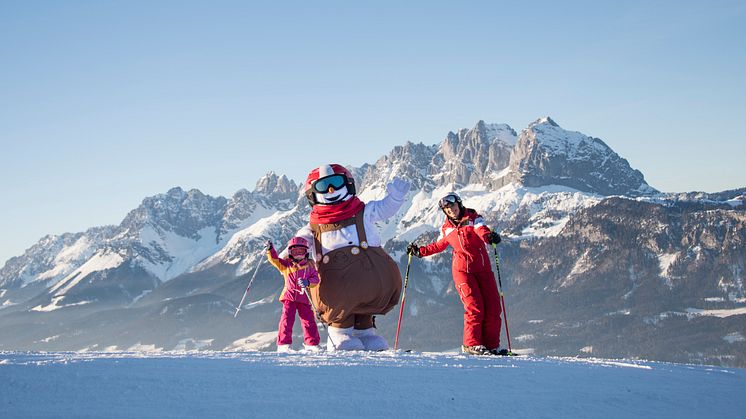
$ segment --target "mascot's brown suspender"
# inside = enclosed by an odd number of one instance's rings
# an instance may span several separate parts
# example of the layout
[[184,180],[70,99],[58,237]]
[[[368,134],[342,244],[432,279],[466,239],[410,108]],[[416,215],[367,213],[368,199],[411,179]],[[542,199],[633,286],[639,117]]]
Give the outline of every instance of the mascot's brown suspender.
[[[398,267],[391,257],[380,247],[372,247],[368,245],[364,224],[364,208],[354,216],[336,223],[326,224],[310,224],[313,235],[319,273],[321,281],[319,285],[311,289],[311,294],[323,320],[334,327],[364,329],[373,327],[373,315],[386,313],[398,303],[401,286],[401,275]],[[326,254],[322,254],[321,233],[339,230],[355,224],[360,246],[350,245],[335,249]]]

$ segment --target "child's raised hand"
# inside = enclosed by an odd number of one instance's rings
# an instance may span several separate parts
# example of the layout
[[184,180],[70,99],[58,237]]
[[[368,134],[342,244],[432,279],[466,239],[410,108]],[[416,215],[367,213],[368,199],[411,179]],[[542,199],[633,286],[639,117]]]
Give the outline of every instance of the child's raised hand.
[[265,250],[267,250],[271,249],[273,245],[271,241],[272,240],[267,240],[266,244],[265,245]]

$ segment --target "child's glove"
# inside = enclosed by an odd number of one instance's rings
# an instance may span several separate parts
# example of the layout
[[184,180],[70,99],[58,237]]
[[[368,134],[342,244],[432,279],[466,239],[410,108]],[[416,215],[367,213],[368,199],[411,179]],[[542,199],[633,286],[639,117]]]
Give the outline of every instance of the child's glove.
[[308,279],[300,278],[297,281],[298,286],[302,288],[305,288],[309,286],[310,282]]
[[267,242],[265,244],[265,250],[267,250],[271,249],[273,245],[271,241],[272,240],[267,240]]

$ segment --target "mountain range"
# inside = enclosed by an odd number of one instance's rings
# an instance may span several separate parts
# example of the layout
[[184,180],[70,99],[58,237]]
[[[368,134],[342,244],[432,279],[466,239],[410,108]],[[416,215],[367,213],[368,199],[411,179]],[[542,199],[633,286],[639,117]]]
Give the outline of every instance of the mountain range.
[[[637,358],[746,367],[746,292],[742,278],[746,261],[746,187],[718,193],[662,193],[646,183],[644,176],[600,139],[564,129],[548,116],[535,121],[519,133],[507,125],[479,122],[472,128],[449,132],[439,144],[405,143],[372,163],[351,168],[363,202],[384,197],[386,183],[398,175],[414,185],[398,214],[380,225],[385,249],[406,269],[405,246],[410,242],[425,243],[434,240],[444,217],[436,201],[448,191],[458,191],[467,206],[478,210],[504,238],[498,248],[512,347],[529,354]],[[298,183],[271,171],[258,180],[253,191],[242,189],[229,198],[209,196],[196,189],[186,191],[178,187],[145,199],[116,226],[93,227],[84,232],[45,236],[20,256],[10,258],[0,270],[0,350],[189,350],[272,349],[280,310],[281,276],[263,261],[262,244],[269,239],[283,244],[308,220],[309,208]],[[400,345],[417,350],[448,350],[460,345],[463,310],[450,278],[450,252],[412,262]],[[391,340],[397,324],[395,314],[377,317],[379,331]],[[258,265],[257,277],[243,310],[233,319],[237,303]]]

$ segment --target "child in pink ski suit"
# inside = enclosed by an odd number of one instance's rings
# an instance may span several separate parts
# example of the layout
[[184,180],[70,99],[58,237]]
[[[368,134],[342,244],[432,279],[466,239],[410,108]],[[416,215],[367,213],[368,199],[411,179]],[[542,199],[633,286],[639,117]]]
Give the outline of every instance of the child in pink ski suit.
[[284,277],[285,285],[279,299],[283,306],[279,324],[277,347],[277,352],[288,352],[292,343],[292,331],[295,319],[296,309],[300,318],[304,335],[304,346],[307,350],[318,351],[320,338],[315,321],[315,317],[306,292],[305,288],[316,286],[320,281],[314,262],[308,258],[308,244],[306,240],[300,237],[293,237],[288,244],[288,258],[284,259],[279,257],[271,242],[267,242],[267,255],[269,262],[277,268]]

